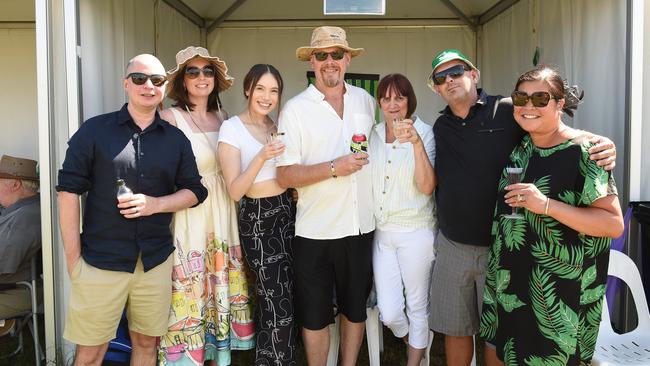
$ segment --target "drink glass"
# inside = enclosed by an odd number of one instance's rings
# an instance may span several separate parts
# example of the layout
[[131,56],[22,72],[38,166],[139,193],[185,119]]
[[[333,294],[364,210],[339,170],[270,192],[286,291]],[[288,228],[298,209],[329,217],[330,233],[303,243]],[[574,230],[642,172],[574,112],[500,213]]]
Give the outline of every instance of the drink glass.
[[[267,137],[267,142],[270,143],[274,145],[282,141],[280,137],[285,135],[285,133],[283,132],[271,132]],[[275,157],[273,159],[274,162],[277,162],[279,158]]]
[[403,119],[399,118],[394,118],[392,124],[393,129],[393,133],[395,137],[395,139],[393,143],[393,148],[403,148],[402,143],[399,142],[398,137],[402,135],[403,129]]
[[[523,168],[517,167],[506,167],[507,178],[510,185],[520,183],[522,178]],[[512,207],[512,213],[503,216],[510,219],[520,219],[524,217],[519,211],[519,207]]]

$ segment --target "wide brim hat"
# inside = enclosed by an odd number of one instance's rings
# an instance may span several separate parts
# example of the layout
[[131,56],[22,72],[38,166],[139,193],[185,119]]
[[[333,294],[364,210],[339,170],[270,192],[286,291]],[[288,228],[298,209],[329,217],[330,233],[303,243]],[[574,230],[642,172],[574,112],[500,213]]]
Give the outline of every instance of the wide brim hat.
[[351,57],[355,57],[366,51],[362,48],[353,48],[349,46],[347,39],[346,33],[341,27],[323,26],[315,29],[312,33],[311,41],[309,46],[300,47],[296,49],[296,57],[302,61],[309,61],[310,57],[314,50],[323,49],[333,47],[338,47],[343,49],[350,53]]
[[173,87],[179,73],[186,65],[190,60],[197,58],[202,58],[209,61],[215,66],[217,82],[217,91],[222,92],[230,88],[233,84],[234,78],[227,73],[228,68],[225,62],[216,56],[210,56],[206,48],[201,47],[191,46],[179,51],[176,55],[176,67],[168,71],[167,72],[167,79],[169,80],[169,84],[167,88],[168,92],[168,97],[172,99],[177,99]]
[[38,166],[36,161],[29,159],[14,157],[7,155],[3,155],[0,159],[0,178],[11,179],[17,179],[35,181],[39,181]]

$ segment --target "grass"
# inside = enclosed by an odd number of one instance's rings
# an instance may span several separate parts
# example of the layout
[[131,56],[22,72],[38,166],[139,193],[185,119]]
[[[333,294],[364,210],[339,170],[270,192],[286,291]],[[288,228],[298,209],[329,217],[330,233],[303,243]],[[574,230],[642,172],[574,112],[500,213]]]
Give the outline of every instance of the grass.
[[[406,353],[405,346],[402,340],[393,336],[391,331],[384,326],[383,331],[384,350],[380,355],[382,366],[392,366],[405,365],[406,361]],[[24,334],[24,351],[11,359],[0,359],[0,366],[7,366],[11,365],[20,366],[34,366],[34,358],[33,345],[30,332],[26,331]],[[444,337],[440,334],[436,334],[431,349],[431,360],[430,365],[446,365],[444,355]],[[254,350],[248,351],[234,351],[232,354],[232,366],[244,366],[253,365],[254,361]],[[4,355],[9,353],[17,346],[17,338],[6,336],[0,338],[0,355]],[[367,345],[364,340],[359,356],[358,365],[369,365],[368,356]],[[305,360],[304,353],[300,347],[298,354],[298,365],[307,365]],[[483,365],[482,347],[479,345],[477,352],[477,365]],[[43,342],[42,336],[40,341]]]

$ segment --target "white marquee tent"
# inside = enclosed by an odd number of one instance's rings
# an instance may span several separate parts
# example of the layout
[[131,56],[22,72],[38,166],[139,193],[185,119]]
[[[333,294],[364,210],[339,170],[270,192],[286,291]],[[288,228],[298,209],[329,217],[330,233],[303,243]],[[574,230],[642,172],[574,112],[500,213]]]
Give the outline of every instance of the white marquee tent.
[[642,102],[650,96],[650,56],[650,36],[650,5],[638,0],[386,0],[386,16],[324,16],[322,0],[35,0],[3,0],[0,4],[0,44],[4,53],[0,60],[0,104],[4,117],[0,119],[2,152],[40,160],[46,323],[47,358],[53,360],[57,349],[71,350],[61,337],[68,289],[62,246],[57,226],[56,194],[53,190],[68,140],[85,118],[117,109],[126,101],[121,84],[125,62],[137,53],[155,53],[169,69],[173,67],[175,52],[189,45],[203,45],[227,62],[236,85],[222,97],[228,111],[235,114],[244,107],[240,80],[253,63],[271,63],[280,69],[286,82],[285,99],[305,88],[307,64],[295,60],[295,48],[309,43],[311,30],[317,25],[338,25],[346,28],[352,47],[364,47],[367,53],[353,60],[349,72],[381,74],[400,71],[414,83],[419,102],[417,114],[432,123],[445,103],[427,88],[425,82],[434,53],[445,48],[458,48],[474,59],[481,70],[482,86],[490,93],[509,94],[517,76],[532,67],[533,57],[538,49],[540,62],[558,66],[570,82],[581,85],[586,91],[585,101],[570,124],[613,138],[618,148],[616,176],[623,205],[629,201],[650,200],[650,159],[642,153],[650,146],[650,104]]

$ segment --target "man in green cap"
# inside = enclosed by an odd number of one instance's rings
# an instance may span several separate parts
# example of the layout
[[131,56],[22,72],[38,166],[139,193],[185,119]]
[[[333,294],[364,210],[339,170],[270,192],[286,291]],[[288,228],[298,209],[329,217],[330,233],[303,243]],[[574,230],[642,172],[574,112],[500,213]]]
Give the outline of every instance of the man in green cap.
[[[473,337],[478,331],[489,245],[491,244],[491,227],[496,200],[499,177],[513,148],[520,142],[525,133],[514,120],[511,99],[487,94],[477,87],[480,79],[480,72],[464,54],[454,49],[448,49],[437,54],[432,62],[432,72],[428,81],[430,88],[449,104],[441,113],[433,127],[436,145],[436,159],[435,164],[438,181],[436,192],[436,202],[439,232],[436,238],[436,259],[432,280],[430,325],[432,329],[445,335],[445,351],[448,365],[470,365],[473,353]],[[598,142],[590,151],[593,159],[599,160],[598,164],[611,171],[615,164],[615,146],[610,140],[599,136],[592,136],[592,142]]]

